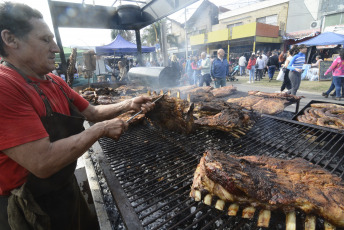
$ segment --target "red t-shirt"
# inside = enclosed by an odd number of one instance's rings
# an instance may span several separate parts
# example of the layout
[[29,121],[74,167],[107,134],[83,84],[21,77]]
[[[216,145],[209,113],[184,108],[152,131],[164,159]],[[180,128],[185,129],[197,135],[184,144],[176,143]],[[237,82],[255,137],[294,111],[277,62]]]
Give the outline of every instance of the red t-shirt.
[[[49,136],[39,118],[46,115],[46,110],[43,101],[35,90],[33,86],[27,84],[23,77],[10,68],[0,64],[0,90],[1,94],[0,99],[0,195],[7,195],[13,189],[25,183],[28,171],[4,154],[1,150],[7,149],[16,146]],[[39,86],[47,97],[49,101],[53,111],[67,115],[70,115],[67,99],[57,85],[50,80],[39,80],[35,78],[30,79],[39,83]],[[67,95],[73,102],[73,103],[81,112],[87,108],[90,103],[80,96],[74,91],[59,77],[52,74],[48,74],[58,84],[62,86]],[[28,157],[31,155],[28,151]]]

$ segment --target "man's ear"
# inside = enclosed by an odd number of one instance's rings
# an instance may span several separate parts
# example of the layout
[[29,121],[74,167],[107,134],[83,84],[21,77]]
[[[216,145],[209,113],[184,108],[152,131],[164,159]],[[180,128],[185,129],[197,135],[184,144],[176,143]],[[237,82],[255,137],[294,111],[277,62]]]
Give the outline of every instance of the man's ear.
[[17,48],[18,46],[18,41],[16,36],[10,31],[6,29],[5,29],[1,31],[1,37],[6,46],[13,48]]

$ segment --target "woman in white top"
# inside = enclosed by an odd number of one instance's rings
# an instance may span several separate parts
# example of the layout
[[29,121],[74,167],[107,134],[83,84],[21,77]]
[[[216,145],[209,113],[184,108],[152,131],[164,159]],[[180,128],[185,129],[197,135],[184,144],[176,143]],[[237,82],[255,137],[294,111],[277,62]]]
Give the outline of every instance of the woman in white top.
[[290,90],[291,88],[291,83],[289,77],[289,69],[286,68],[291,60],[294,54],[294,50],[292,49],[290,50],[288,50],[287,57],[287,58],[284,64],[280,65],[283,66],[283,70],[285,73],[284,78],[281,88],[281,90],[279,91],[283,92],[287,87],[287,90]]

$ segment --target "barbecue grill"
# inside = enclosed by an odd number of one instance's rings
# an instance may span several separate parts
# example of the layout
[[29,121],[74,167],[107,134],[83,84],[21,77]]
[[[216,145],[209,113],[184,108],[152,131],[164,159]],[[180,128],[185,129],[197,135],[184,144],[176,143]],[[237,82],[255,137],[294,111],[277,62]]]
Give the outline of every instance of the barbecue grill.
[[[295,121],[267,115],[263,115],[246,135],[238,139],[220,131],[208,130],[200,130],[191,135],[183,135],[166,130],[157,129],[148,122],[131,127],[117,142],[107,138],[102,138],[93,147],[97,161],[102,169],[108,185],[127,229],[257,229],[257,217],[260,210],[256,210],[254,219],[247,219],[241,218],[242,207],[240,207],[238,216],[227,216],[225,211],[219,211],[214,208],[215,198],[210,207],[200,202],[196,202],[189,197],[190,188],[192,184],[193,174],[201,156],[206,149],[216,149],[226,153],[240,156],[251,155],[265,155],[287,159],[301,157],[328,170],[339,177],[344,178],[344,135],[336,130],[305,124]],[[285,229],[285,214],[272,211],[269,229]],[[302,229],[306,214],[297,211],[297,229]],[[317,217],[317,229],[323,229],[324,220]]]

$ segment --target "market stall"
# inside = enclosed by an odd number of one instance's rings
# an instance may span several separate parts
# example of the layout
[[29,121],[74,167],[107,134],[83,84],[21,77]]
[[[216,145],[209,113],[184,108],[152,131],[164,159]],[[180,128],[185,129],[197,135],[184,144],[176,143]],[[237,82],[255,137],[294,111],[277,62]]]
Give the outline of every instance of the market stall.
[[[309,46],[318,46],[339,45],[344,45],[344,35],[342,34],[335,33],[331,32],[325,32],[309,40],[302,42],[296,44],[299,45],[303,44]],[[319,70],[319,76],[318,81],[325,80],[331,80],[332,78],[332,74],[329,74],[325,76],[323,75],[332,63],[333,59],[332,55],[328,57],[325,57],[323,61],[320,63]]]

